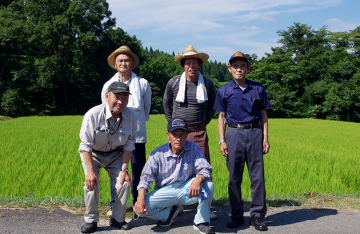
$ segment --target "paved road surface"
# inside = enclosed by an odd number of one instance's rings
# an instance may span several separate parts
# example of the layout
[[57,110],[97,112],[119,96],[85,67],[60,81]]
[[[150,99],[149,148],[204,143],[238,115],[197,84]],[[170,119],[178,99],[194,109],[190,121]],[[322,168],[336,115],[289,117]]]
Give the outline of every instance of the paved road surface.
[[[265,221],[269,229],[266,233],[328,233],[360,233],[360,212],[356,211],[339,211],[332,209],[315,210],[311,209],[302,209],[298,207],[284,207],[280,208],[273,208],[268,211]],[[0,233],[40,233],[80,233],[80,228],[83,223],[83,217],[58,208],[49,209],[41,208],[33,209],[0,209]],[[156,221],[144,218],[137,220],[128,220],[134,228],[128,231],[122,231],[108,226],[108,220],[100,220],[97,233],[106,234],[104,233],[117,234],[122,233],[127,234],[134,233],[171,233],[194,234],[200,233],[192,228],[192,221],[196,211],[196,206],[185,207],[184,213],[175,218],[172,226],[166,228],[156,227]],[[260,233],[248,225],[249,219],[249,209],[245,210],[245,225],[235,229],[230,229],[225,226],[230,218],[228,215],[230,210],[229,206],[222,207],[216,206],[211,209],[218,215],[218,219],[210,223],[216,233]]]

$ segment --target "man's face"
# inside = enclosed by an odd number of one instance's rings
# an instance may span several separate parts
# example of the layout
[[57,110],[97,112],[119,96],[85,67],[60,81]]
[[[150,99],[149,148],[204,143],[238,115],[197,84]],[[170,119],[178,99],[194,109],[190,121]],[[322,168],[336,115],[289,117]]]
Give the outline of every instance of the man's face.
[[112,113],[116,113],[118,114],[122,112],[127,106],[129,97],[129,93],[125,92],[118,93],[116,94],[110,92],[105,94],[106,99],[109,105],[110,109]]
[[242,80],[246,78],[246,74],[250,71],[250,67],[246,61],[242,59],[235,59],[229,66],[228,64],[228,69],[229,71],[232,75],[235,80]]
[[126,54],[119,54],[115,59],[115,67],[117,71],[121,73],[125,73],[130,71],[133,63],[132,57],[130,55]]
[[185,59],[184,66],[184,70],[186,74],[189,78],[197,78],[200,66],[198,60],[199,59],[189,58],[187,59]]
[[170,142],[172,148],[176,150],[177,151],[181,151],[185,144],[187,138],[188,132],[182,129],[177,129],[175,130],[167,133],[167,137],[169,142]]

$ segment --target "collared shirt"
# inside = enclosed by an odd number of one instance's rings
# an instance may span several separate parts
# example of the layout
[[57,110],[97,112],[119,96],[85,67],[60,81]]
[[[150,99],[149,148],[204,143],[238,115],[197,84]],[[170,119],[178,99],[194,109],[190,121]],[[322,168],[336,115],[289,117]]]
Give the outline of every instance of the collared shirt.
[[271,107],[268,97],[263,86],[259,83],[250,80],[246,80],[246,86],[243,91],[233,79],[232,81],[218,89],[214,106],[215,110],[226,113],[226,124],[251,123],[255,123],[259,122],[261,118],[261,114],[260,110],[267,109]]
[[[137,128],[136,143],[146,143],[147,141],[146,127],[146,123],[149,119],[149,115],[151,106],[151,93],[152,95],[151,89],[149,83],[146,79],[139,77],[138,77],[140,86],[140,90],[130,90],[130,93],[140,92],[140,102],[141,109],[139,110],[132,110],[136,113],[137,119]],[[104,85],[101,94],[102,103],[106,103],[105,94],[107,91],[108,86],[113,82],[117,81],[121,81],[118,77],[114,77],[107,81]],[[131,77],[128,81],[124,82],[128,85],[130,85],[131,81],[134,76],[137,76],[133,71]],[[128,98],[131,98],[131,94],[130,97]]]
[[79,151],[83,151],[92,152],[94,149],[98,151],[106,152],[114,150],[120,146],[124,146],[124,151],[133,151],[135,148],[134,144],[137,130],[136,122],[136,116],[134,112],[127,107],[122,113],[122,118],[119,118],[115,121],[111,113],[108,103],[105,103],[94,107],[87,112],[84,116],[80,132],[80,136],[81,142],[79,147]]
[[[142,171],[140,181],[137,189],[145,189],[149,191],[151,182],[156,181],[156,185],[160,187],[177,182],[184,182],[200,174],[204,176],[207,180],[211,178],[212,168],[203,155],[200,147],[196,144],[187,140],[183,149],[179,155],[174,155],[170,147],[170,143],[167,143],[156,148],[152,151]],[[198,173],[195,173],[197,169]]]

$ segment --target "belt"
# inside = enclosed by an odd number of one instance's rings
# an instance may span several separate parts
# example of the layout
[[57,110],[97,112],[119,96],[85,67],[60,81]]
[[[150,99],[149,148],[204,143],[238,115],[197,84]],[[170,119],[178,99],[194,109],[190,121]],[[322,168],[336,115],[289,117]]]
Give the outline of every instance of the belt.
[[260,126],[259,123],[251,123],[253,124],[249,123],[251,124],[228,124],[228,127],[233,128],[241,129],[241,130],[245,129],[249,129],[258,127]]
[[122,145],[113,150],[105,152],[101,151],[98,151],[94,149],[92,151],[95,153],[111,153],[117,151],[123,152],[123,146]]

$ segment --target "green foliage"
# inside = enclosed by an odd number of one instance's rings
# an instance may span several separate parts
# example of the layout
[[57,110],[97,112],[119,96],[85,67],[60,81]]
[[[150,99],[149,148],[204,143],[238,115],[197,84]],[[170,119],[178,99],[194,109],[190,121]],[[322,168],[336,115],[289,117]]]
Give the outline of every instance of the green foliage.
[[147,59],[139,69],[140,69],[139,75],[146,78],[149,82],[152,90],[152,103],[151,114],[157,114],[162,113],[162,99],[166,85],[169,79],[177,75],[182,74],[183,70],[175,61],[173,57],[165,53],[161,53],[158,57],[151,57],[154,55],[144,55],[148,56]]
[[[0,8],[0,59],[1,65],[0,85],[1,108],[0,113],[5,113],[13,117],[27,115],[84,113],[93,106],[100,103],[100,94],[102,86],[115,72],[104,62],[108,55],[116,48],[121,46],[117,43],[125,43],[136,52],[140,52],[140,43],[135,37],[131,37],[121,29],[113,29],[116,20],[110,17],[111,13],[108,9],[108,3],[104,0],[90,0],[72,1],[68,0],[54,1],[45,0],[37,1],[26,1],[18,0],[13,2],[5,8]],[[26,100],[20,107],[12,98],[16,92],[20,92]],[[19,79],[13,79],[16,73]]]
[[294,25],[285,30],[278,31],[279,36],[283,37],[278,41],[282,43],[282,47],[272,48],[272,54],[271,54],[252,65],[252,71],[247,76],[248,79],[260,82],[264,85],[268,94],[272,107],[268,112],[270,117],[285,118],[289,118],[300,117],[359,122],[359,113],[358,98],[360,94],[358,85],[359,81],[360,63],[360,59],[357,53],[359,48],[359,28],[351,32],[335,33],[328,32],[325,26],[318,30],[314,30],[309,26],[295,22]]
[[[269,154],[264,156],[266,189],[269,197],[283,196],[316,192],[325,193],[334,192],[341,194],[358,192],[360,188],[359,154],[360,146],[352,140],[360,138],[360,124],[325,120],[303,119],[269,119],[269,126],[270,142],[271,146]],[[79,142],[79,132],[83,116],[60,116],[58,117],[23,117],[0,122],[0,163],[2,167],[0,174],[1,187],[0,194],[0,199],[32,197],[32,198],[55,197],[81,200],[83,196],[84,173],[78,152]],[[213,120],[207,127],[215,188],[215,199],[228,199],[227,189],[228,177],[225,158],[219,153],[217,120]],[[147,157],[154,148],[167,142],[166,133],[166,118],[162,115],[152,115],[147,123],[148,141],[146,146]],[[109,177],[104,169],[100,171],[100,197],[105,205],[110,200]],[[250,181],[245,167],[242,190],[245,198],[250,198]]]
[[[162,114],[162,100],[165,87],[169,79],[182,73],[183,69],[174,60],[174,53],[171,55],[152,48],[141,48],[141,42],[135,35],[131,36],[120,28],[114,28],[115,20],[111,15],[106,0],[82,0],[78,1],[64,0],[55,1],[45,0],[36,1],[34,0],[0,1],[0,114],[15,117],[33,115],[83,114],[92,107],[100,103],[100,93],[104,83],[117,72],[108,66],[106,59],[114,50],[122,45],[126,45],[140,57],[140,65],[133,71],[148,80],[153,91],[151,114]],[[316,30],[305,24],[295,23],[286,30],[278,30],[280,47],[272,48],[272,52],[259,60],[256,54],[247,55],[252,67],[246,78],[259,82],[265,86],[272,106],[268,111],[270,117],[283,118],[314,118],[360,122],[359,92],[360,66],[360,27],[348,32],[329,32],[325,26]],[[209,60],[200,67],[200,72],[214,82],[216,89],[221,86],[219,82],[228,82],[233,79],[225,64]]]

